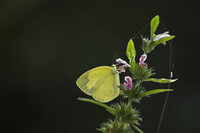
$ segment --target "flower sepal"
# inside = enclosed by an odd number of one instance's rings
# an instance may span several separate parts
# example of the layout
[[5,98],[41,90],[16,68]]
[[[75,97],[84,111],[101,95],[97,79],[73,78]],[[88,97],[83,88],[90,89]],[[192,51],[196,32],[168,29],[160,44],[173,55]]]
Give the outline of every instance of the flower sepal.
[[108,119],[108,121],[101,124],[101,127],[98,129],[97,130],[103,133],[134,133],[131,128],[129,124],[128,123],[124,123],[124,122],[118,119],[113,119],[115,120]]
[[145,92],[145,89],[141,86],[137,86],[137,84],[133,84],[132,89],[131,90],[127,89],[126,88],[124,85],[120,85],[121,95],[124,97],[122,98],[127,98],[131,100],[131,102],[134,102],[139,103],[141,99],[141,97],[139,97],[141,94]]
[[144,52],[146,54],[152,51],[154,49],[152,48],[149,47],[152,42],[153,41],[147,38],[143,38],[142,36],[142,49]]
[[151,68],[144,67],[138,64],[136,64],[136,68],[132,70],[132,68],[130,71],[133,75],[134,76],[133,79],[135,79],[139,81],[142,81],[146,79],[155,74],[154,72],[153,74],[153,69]]
[[143,121],[142,120],[140,117],[140,112],[134,108],[133,108],[131,104],[123,102],[119,102],[121,103],[112,104],[111,106],[112,110],[110,112],[108,109],[109,112],[115,116],[116,116],[116,118],[121,120],[122,121],[131,125],[140,125],[139,122],[139,121]]

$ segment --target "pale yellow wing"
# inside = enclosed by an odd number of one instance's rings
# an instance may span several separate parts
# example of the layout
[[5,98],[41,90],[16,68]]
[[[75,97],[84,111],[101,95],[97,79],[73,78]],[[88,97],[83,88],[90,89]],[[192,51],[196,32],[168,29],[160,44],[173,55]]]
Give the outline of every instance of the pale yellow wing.
[[110,72],[111,71],[111,67],[107,66],[99,66],[101,67],[97,67],[90,70],[86,72],[79,77],[76,82],[77,86],[85,93],[89,95],[91,95],[95,92],[94,91],[95,88],[93,88],[96,83],[98,80],[99,79],[103,76],[101,75],[105,75],[105,74]]
[[118,86],[120,85],[119,76],[119,74],[117,73],[113,74],[113,72],[111,71],[105,74],[100,78],[98,80],[95,84],[93,88],[94,90],[93,94],[92,95],[94,99],[102,102],[108,102],[112,100],[118,96],[119,94],[119,90]]

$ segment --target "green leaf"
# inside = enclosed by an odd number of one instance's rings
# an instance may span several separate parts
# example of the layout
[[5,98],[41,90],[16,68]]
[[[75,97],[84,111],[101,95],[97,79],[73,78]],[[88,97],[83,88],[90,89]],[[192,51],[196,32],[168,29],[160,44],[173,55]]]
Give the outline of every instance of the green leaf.
[[98,105],[107,109],[108,110],[112,110],[112,108],[108,106],[107,105],[97,101],[91,99],[85,98],[78,98],[78,100],[86,102],[88,102]]
[[131,124],[132,127],[136,129],[134,130],[136,130],[140,133],[143,133],[143,131],[136,126],[137,125]]
[[157,46],[157,45],[170,40],[174,38],[176,36],[168,36],[170,37],[166,37],[161,39],[157,41],[152,44],[151,43],[151,47],[153,47]]
[[159,16],[158,15],[156,16],[151,20],[151,25],[150,23],[151,29],[151,37],[152,39],[153,35],[157,29],[157,28],[159,24]]
[[139,96],[140,98],[149,96],[150,95],[156,94],[169,91],[173,91],[173,89],[157,89],[148,91],[145,92],[140,94]]
[[153,78],[149,78],[144,80],[145,81],[150,81],[160,83],[171,83],[177,81],[179,79],[167,79],[163,78],[159,79]]
[[131,40],[133,39],[130,39],[127,46],[126,54],[129,60],[129,65],[130,63],[132,69],[133,68],[135,67],[135,61],[136,53],[133,41]]

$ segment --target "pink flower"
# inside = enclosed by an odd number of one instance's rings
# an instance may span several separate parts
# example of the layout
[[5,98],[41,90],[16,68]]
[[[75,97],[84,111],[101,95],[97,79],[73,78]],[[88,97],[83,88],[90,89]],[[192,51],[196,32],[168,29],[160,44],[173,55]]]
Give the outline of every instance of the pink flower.
[[130,65],[125,61],[120,58],[118,58],[117,60],[116,58],[116,62],[119,64],[124,64],[120,66],[118,66],[118,69],[120,73],[122,72],[125,72],[125,68],[130,67]]
[[[158,40],[171,36],[169,34],[165,34],[163,35],[158,35],[158,36],[154,38],[154,42],[158,41]],[[167,45],[166,44],[165,40],[164,42],[162,42],[163,45]]]
[[130,65],[125,61],[120,58],[116,59],[116,62],[119,64],[123,64],[127,67],[130,67]]
[[159,35],[156,37],[154,39],[155,42],[159,40],[170,36],[169,34],[165,34],[163,35]]
[[132,88],[132,84],[133,86],[132,79],[130,76],[125,76],[125,78],[124,78],[126,82],[127,83],[122,84],[127,88],[124,89],[128,90],[126,89],[131,90]]
[[140,57],[139,61],[139,65],[142,67],[147,67],[147,65],[148,64],[144,63],[147,58],[147,56],[148,55],[144,54]]

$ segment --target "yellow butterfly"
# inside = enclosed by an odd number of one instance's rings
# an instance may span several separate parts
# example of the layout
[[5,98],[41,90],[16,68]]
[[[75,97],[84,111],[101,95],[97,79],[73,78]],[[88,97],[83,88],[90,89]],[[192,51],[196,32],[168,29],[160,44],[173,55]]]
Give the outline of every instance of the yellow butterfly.
[[92,96],[95,100],[102,102],[108,102],[116,98],[119,94],[119,88],[118,88],[120,85],[119,77],[119,73],[117,70],[116,65],[112,65],[111,67],[107,66],[102,66],[94,68],[86,72],[79,77],[76,82],[77,85],[82,91],[88,95]]

